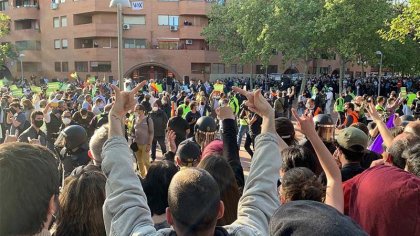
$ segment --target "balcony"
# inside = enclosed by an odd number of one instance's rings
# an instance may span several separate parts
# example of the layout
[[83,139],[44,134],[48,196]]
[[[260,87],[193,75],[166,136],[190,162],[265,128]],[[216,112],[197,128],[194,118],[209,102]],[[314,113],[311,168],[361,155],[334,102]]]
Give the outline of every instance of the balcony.
[[22,5],[24,6],[14,7],[9,7],[4,13],[8,15],[12,19],[16,20],[23,19],[39,19],[40,12],[39,9],[38,5]]
[[117,37],[117,25],[115,24],[83,24],[79,25],[75,25],[73,28],[73,35],[77,35],[78,38],[91,37]]
[[116,8],[110,8],[109,5],[109,1],[101,0],[78,0],[80,1],[75,1],[70,4],[65,3],[63,4],[59,4],[59,9],[60,9],[64,12],[71,12],[74,14],[84,13],[95,12],[116,12]]
[[179,38],[182,39],[204,39],[204,37],[200,35],[204,27],[194,26],[180,26],[179,31]]
[[180,0],[179,3],[179,11],[180,15],[207,15],[208,10],[209,11],[211,4],[208,3],[204,0],[196,1],[198,0]]

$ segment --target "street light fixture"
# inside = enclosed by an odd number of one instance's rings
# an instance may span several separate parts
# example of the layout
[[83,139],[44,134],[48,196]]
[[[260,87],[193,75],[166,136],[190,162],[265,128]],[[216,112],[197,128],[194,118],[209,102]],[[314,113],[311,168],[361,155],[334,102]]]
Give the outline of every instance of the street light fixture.
[[20,65],[21,69],[21,79],[22,81],[24,77],[23,64],[22,59],[23,61],[23,57],[25,57],[25,54],[19,54]]
[[130,7],[131,5],[130,1],[128,0],[111,0],[110,3],[110,7],[116,7],[117,9],[117,20],[118,50],[118,77],[120,90],[124,88],[124,83],[123,78],[124,80],[123,69],[124,71],[123,64],[123,43],[122,36],[123,28],[123,24],[122,7]]
[[380,59],[379,77],[378,80],[378,96],[380,96],[381,81],[382,71],[383,57],[383,53],[380,51],[376,51],[376,55],[380,55],[381,56]]

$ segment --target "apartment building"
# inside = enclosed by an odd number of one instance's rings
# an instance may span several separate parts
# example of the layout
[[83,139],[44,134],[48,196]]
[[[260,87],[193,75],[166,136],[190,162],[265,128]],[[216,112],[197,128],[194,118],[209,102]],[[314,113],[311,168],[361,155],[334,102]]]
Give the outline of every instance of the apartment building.
[[[69,78],[70,73],[75,72],[82,78],[90,76],[104,77],[108,80],[116,79],[118,74],[117,65],[117,21],[116,8],[109,8],[109,0],[0,0],[0,11],[11,17],[11,31],[9,35],[0,39],[1,42],[10,42],[16,44],[21,54],[18,61],[8,62],[2,71],[9,71],[15,77],[21,77],[21,67],[25,77]],[[212,78],[236,75],[245,77],[252,73],[256,74],[273,73],[290,73],[303,72],[303,65],[296,62],[284,62],[281,55],[275,55],[267,69],[260,65],[229,65],[222,63],[217,52],[209,48],[201,34],[202,29],[208,24],[207,14],[211,7],[212,1],[206,0],[143,0],[140,11],[129,8],[123,9],[123,34],[124,76],[136,79],[162,78],[166,76],[172,76],[180,79],[186,76],[192,79],[208,80]],[[313,74],[318,64],[322,73],[338,72],[339,62],[334,60],[315,60],[308,70]],[[348,73],[360,74],[361,66],[350,64]]]

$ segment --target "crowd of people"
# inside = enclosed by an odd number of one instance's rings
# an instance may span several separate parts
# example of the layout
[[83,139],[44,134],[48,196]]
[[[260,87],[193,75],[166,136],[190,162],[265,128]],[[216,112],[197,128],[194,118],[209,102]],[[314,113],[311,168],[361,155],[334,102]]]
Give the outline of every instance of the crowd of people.
[[[265,80],[257,81],[255,90],[250,88],[249,80],[231,79],[216,82],[186,81],[182,83],[172,80],[135,82],[127,79],[122,89],[102,81],[74,84],[64,91],[29,93],[22,97],[14,97],[7,87],[1,88],[0,125],[1,130],[0,161],[0,235],[222,235],[420,235],[418,224],[420,216],[420,83],[414,78],[393,78],[383,81],[384,88],[380,96],[376,96],[378,86],[376,78],[350,79],[345,82],[343,92],[339,93],[335,77],[310,78],[301,93],[299,83],[283,87],[275,87]],[[242,146],[251,158],[250,172],[245,175],[240,155]]]

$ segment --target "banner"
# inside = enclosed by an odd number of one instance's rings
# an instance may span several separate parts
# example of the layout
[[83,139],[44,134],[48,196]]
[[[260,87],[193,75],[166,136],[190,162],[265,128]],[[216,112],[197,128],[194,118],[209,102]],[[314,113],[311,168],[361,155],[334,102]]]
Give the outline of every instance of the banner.
[[61,86],[60,91],[67,91],[67,89],[69,89],[71,85],[66,83],[65,83]]
[[55,90],[53,91],[59,90],[61,86],[60,82],[49,82],[48,85],[48,89]]
[[20,89],[15,85],[11,85],[10,88],[11,92],[12,91]]
[[219,91],[217,92],[223,93],[224,89],[224,85],[222,84],[215,84],[214,87],[214,91]]
[[136,2],[131,2],[132,6],[132,10],[142,10],[144,7],[144,2],[142,1],[134,1]]
[[12,95],[13,97],[17,97],[20,98],[24,96],[24,95],[21,89],[17,89],[19,90],[14,90],[12,91]]
[[38,94],[42,93],[42,88],[37,86],[30,86],[32,92],[36,94]]
[[163,90],[162,84],[156,84],[156,87],[159,93],[161,93]]
[[89,83],[94,84],[96,82],[96,78],[94,77],[90,77],[88,80]]

